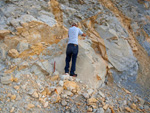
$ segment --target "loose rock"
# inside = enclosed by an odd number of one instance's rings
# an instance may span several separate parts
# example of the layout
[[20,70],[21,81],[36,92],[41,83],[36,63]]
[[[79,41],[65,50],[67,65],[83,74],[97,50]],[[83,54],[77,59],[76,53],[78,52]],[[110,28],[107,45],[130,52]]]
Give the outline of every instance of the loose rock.
[[64,106],[68,105],[66,104],[68,103],[64,100],[62,100],[61,104]]
[[7,76],[5,77],[1,77],[1,83],[5,85],[10,84],[12,81],[12,77],[11,76]]
[[31,109],[35,107],[35,105],[33,104],[28,104],[27,109]]
[[8,51],[8,55],[13,58],[17,58],[19,55],[18,51],[16,49],[12,49]]

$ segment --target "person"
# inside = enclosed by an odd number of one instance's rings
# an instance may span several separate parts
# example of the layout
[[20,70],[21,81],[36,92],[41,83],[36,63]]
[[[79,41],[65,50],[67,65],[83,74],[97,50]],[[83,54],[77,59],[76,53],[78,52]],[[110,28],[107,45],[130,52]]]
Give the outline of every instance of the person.
[[70,72],[70,76],[77,77],[77,74],[74,73],[76,69],[76,61],[78,53],[78,35],[80,35],[86,37],[86,36],[78,27],[77,23],[73,23],[71,28],[69,28],[68,35],[69,38],[67,47],[66,52],[66,58],[65,60],[66,64],[65,69],[65,73],[66,75],[69,74],[69,69],[70,65],[69,65],[72,58],[72,64]]

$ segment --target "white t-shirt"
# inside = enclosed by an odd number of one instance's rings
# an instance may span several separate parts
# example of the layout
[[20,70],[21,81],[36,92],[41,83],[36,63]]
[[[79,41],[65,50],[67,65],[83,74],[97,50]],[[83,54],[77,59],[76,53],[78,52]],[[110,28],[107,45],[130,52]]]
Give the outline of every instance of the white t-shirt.
[[71,43],[79,45],[78,44],[78,35],[82,35],[83,33],[80,29],[74,26],[70,28],[69,27],[68,36],[69,34],[69,39],[68,44]]

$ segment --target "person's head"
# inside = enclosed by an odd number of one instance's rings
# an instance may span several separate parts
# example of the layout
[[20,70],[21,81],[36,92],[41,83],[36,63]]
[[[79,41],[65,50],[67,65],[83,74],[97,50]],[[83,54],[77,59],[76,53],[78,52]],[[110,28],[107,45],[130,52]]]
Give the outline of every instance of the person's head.
[[78,27],[78,25],[75,21],[74,23],[73,21],[72,26],[74,26]]

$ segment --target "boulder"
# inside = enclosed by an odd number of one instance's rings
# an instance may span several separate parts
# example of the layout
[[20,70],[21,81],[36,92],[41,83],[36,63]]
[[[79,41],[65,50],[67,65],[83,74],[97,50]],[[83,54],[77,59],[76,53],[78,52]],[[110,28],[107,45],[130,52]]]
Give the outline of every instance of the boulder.
[[17,49],[19,52],[20,53],[28,49],[29,48],[29,44],[25,41],[22,41],[18,43],[17,48]]
[[16,49],[12,49],[8,51],[8,55],[13,58],[17,58],[19,55],[18,51]]
[[61,99],[59,94],[55,93],[51,96],[51,101],[52,103],[56,103],[60,101],[60,99]]
[[29,66],[28,62],[25,61],[23,62],[20,64],[19,63],[18,70],[21,70],[27,68]]
[[56,87],[55,92],[56,90],[57,94],[59,94],[60,95],[63,91],[63,87]]
[[[78,74],[78,78],[82,81],[87,84],[91,87],[96,88],[100,87],[104,82],[107,69],[106,70],[107,65],[103,58],[99,55],[97,55],[91,46],[91,45],[88,41],[84,40],[79,40],[79,51],[77,59],[76,68],[76,73]],[[55,58],[52,60],[56,61],[56,70],[60,72],[60,73],[64,73],[65,61],[65,56],[66,58],[65,52],[66,54],[67,39],[63,39],[56,45],[55,46],[55,51],[63,53],[61,55],[59,54],[51,57]]]
[[70,90],[70,91],[75,90],[77,91],[79,88],[79,87],[76,82],[72,81],[65,81],[64,84],[64,88]]
[[10,32],[9,30],[0,30],[0,39],[4,39],[5,36],[11,33]]
[[1,77],[1,83],[5,85],[10,84],[12,82],[12,78],[9,74],[9,76]]
[[30,103],[30,104],[27,105],[27,109],[31,109],[35,107],[35,105]]
[[48,60],[43,61],[43,62],[39,60],[40,61],[35,62],[31,68],[31,72],[33,72],[38,75],[42,74],[47,75],[51,75],[52,71],[52,69],[53,69],[51,64],[50,64]]
[[62,100],[61,104],[64,106],[68,105],[66,104],[68,103],[64,100]]
[[107,53],[109,62],[119,71],[123,71],[128,70],[136,64],[136,58],[134,56],[131,48],[127,41],[123,39],[118,39],[117,43],[119,44],[112,43],[107,40],[104,40],[106,48],[107,48]]
[[59,76],[57,75],[53,75],[50,79],[51,81],[55,81],[58,80]]
[[62,80],[68,80],[70,76],[68,74],[66,75],[61,75],[60,78]]

